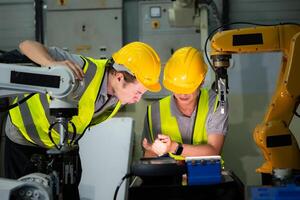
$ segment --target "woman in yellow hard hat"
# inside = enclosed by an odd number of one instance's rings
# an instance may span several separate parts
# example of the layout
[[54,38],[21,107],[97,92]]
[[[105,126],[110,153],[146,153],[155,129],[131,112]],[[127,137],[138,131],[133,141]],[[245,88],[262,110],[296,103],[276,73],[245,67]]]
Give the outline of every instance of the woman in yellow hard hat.
[[[34,62],[47,67],[58,65],[70,68],[79,80],[84,80],[85,86],[83,94],[79,97],[78,108],[78,115],[72,117],[71,122],[76,126],[76,134],[71,128],[69,139],[74,133],[78,140],[88,127],[102,122],[110,118],[115,115],[122,104],[129,104],[138,102],[143,94],[148,90],[155,92],[160,90],[159,78],[160,72],[160,61],[159,57],[153,48],[146,44],[141,42],[133,42],[126,45],[112,55],[112,59],[98,59],[72,54],[59,48],[53,47],[48,48],[37,42],[33,41],[25,41],[20,44],[20,51]],[[36,153],[46,155],[46,151],[58,144],[60,139],[58,130],[53,130],[52,141],[48,135],[49,126],[53,123],[53,118],[49,114],[49,97],[41,94],[35,94],[24,103],[10,110],[6,126],[5,163],[5,177],[16,179],[29,173],[35,172],[34,163],[30,163],[31,156]],[[77,176],[74,180],[78,180],[71,192],[65,193],[63,199],[79,199],[78,188],[81,172],[81,166],[79,161],[79,168],[75,169]],[[17,102],[25,96],[19,96],[13,100]]]
[[164,71],[163,83],[166,89],[170,90],[173,94],[164,98],[153,104],[148,106],[147,113],[145,120],[144,135],[142,143],[144,150],[144,157],[160,156],[168,153],[172,155],[185,157],[188,156],[199,156],[220,155],[228,127],[228,112],[222,114],[218,105],[218,100],[217,95],[213,90],[209,90],[201,87],[207,71],[207,66],[204,61],[201,52],[192,47],[183,47],[176,51],[167,62]]

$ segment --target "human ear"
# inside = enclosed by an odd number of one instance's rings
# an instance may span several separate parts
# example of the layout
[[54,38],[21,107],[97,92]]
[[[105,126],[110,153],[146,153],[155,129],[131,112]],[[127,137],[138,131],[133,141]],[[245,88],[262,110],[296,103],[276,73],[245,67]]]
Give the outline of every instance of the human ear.
[[116,77],[119,82],[123,80],[124,79],[124,75],[122,73],[118,72],[116,73]]

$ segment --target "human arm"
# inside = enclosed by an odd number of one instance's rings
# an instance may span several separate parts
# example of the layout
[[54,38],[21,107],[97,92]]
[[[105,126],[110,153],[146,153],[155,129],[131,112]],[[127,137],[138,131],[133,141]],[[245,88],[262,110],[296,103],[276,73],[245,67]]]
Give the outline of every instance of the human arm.
[[[206,123],[207,140],[206,144],[202,144],[198,145],[194,144],[182,144],[183,148],[181,155],[184,156],[196,156],[219,155],[221,152],[224,143],[225,137],[228,127],[228,103],[225,104],[225,113],[222,115],[220,106],[217,106],[216,92],[215,94],[214,91],[210,91],[209,112],[207,116]],[[175,141],[171,141],[171,145],[169,140],[171,140],[168,136],[164,136],[163,142],[156,142],[156,145],[153,145],[153,147],[157,147],[154,151],[160,151],[159,153],[161,154],[168,153],[175,153],[178,145]],[[192,139],[186,139],[185,141],[189,141]],[[163,148],[166,151],[161,151]],[[199,141],[197,142],[204,143]],[[183,124],[179,124],[179,126],[181,125]],[[176,147],[174,150],[174,146]]]
[[[143,153],[144,157],[157,157],[157,154],[152,150],[153,138],[151,136],[148,118],[148,113],[147,111],[144,120],[144,127],[143,131],[142,140],[141,146],[142,144]],[[148,106],[147,109],[149,109]]]
[[193,145],[187,144],[183,144],[183,151],[181,155],[185,157],[188,156],[203,156],[220,155],[221,153],[225,138],[226,137],[222,134],[214,134],[210,133],[208,136],[207,144]]
[[50,54],[48,50],[45,46],[40,43],[35,41],[26,40],[22,42],[21,42],[19,46],[20,51],[30,59],[36,63],[37,63],[43,66],[47,66],[62,65],[66,66],[71,69],[78,79],[82,80],[84,75],[84,74],[80,66],[76,63],[70,60],[57,60],[52,56]]
[[[208,135],[208,139],[207,144],[194,145],[190,144],[182,144],[183,150],[181,154],[181,156],[187,157],[188,156],[205,156],[216,155],[220,155],[224,143],[225,137],[223,134],[212,134],[212,133]],[[165,135],[158,135],[158,139],[154,141],[154,142],[151,146],[150,152],[155,153],[155,155],[162,155],[168,153],[175,153],[177,149],[179,144],[176,142],[171,140],[169,136]]]

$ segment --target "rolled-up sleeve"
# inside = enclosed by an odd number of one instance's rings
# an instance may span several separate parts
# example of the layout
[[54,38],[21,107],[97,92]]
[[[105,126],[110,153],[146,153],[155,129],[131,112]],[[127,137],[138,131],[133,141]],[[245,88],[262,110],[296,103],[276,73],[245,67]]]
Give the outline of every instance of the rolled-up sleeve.
[[54,58],[56,61],[60,61],[69,60],[77,64],[83,68],[84,64],[84,62],[80,55],[74,54],[72,54],[68,52],[57,47],[50,47],[46,49],[48,50],[48,52],[52,58]]
[[220,106],[218,106],[215,112],[211,112],[208,116],[206,126],[207,135],[208,134],[212,133],[217,134],[221,134],[226,135],[226,134],[228,131],[228,102],[226,102],[225,107],[225,113],[223,114],[222,115]]

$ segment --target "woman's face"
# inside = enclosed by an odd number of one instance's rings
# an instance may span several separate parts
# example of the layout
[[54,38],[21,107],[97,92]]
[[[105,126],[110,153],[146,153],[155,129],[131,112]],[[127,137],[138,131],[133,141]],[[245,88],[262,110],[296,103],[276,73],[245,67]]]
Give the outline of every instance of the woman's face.
[[181,106],[190,105],[195,103],[197,101],[198,93],[199,95],[199,91],[198,89],[193,92],[194,93],[188,94],[178,94],[174,93],[175,99],[176,97],[177,103]]

